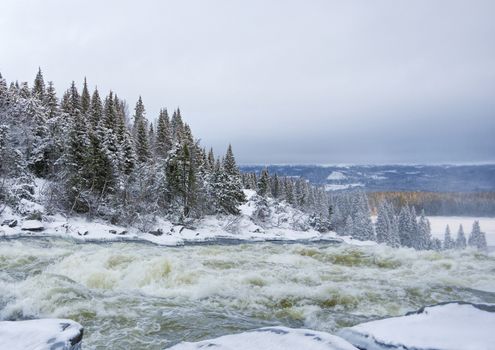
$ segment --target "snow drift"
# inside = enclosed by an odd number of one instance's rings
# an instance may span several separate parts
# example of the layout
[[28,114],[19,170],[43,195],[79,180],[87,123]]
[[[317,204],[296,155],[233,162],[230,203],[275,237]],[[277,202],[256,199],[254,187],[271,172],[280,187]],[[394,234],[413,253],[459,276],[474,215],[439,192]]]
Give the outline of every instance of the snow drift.
[[474,304],[462,302],[451,302],[425,307],[415,312],[408,313],[404,316],[388,318],[380,320],[368,322],[340,331],[339,335],[360,349],[373,350],[397,349],[404,350],[425,350],[429,349],[444,350],[490,350],[494,348],[495,340],[495,304]]
[[38,319],[40,320],[16,321],[6,321],[0,322],[0,344],[2,349],[15,350],[80,350],[83,336],[83,327],[79,324],[73,321],[65,319]]
[[358,350],[346,341],[336,336],[324,332],[302,329],[294,329],[283,327],[267,327],[243,333],[223,336],[215,339],[202,341],[194,343],[184,342],[170,348],[172,350],[189,350],[211,348],[219,350],[257,350],[261,349],[280,350],[297,350],[301,349],[312,350]]

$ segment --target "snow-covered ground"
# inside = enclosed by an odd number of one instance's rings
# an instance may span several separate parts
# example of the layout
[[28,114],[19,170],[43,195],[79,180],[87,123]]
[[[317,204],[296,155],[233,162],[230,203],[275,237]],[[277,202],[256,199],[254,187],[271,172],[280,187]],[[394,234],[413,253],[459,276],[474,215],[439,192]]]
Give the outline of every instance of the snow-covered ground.
[[369,350],[411,349],[420,350],[432,349],[445,350],[493,350],[495,345],[495,305],[477,305],[454,303],[427,307],[417,312],[400,317],[389,318],[365,323],[340,331],[339,335],[346,339],[357,347]]
[[[298,241],[333,240],[365,245],[371,242],[360,242],[347,237],[338,237],[334,232],[320,233],[310,228],[308,221],[308,215],[284,203],[278,203],[268,198],[267,214],[261,220],[256,213],[259,208],[259,198],[253,190],[245,190],[248,201],[240,207],[241,212],[239,216],[220,215],[216,216],[207,216],[191,225],[185,226],[173,223],[158,217],[149,232],[143,232],[135,227],[127,227],[116,225],[100,220],[89,220],[81,216],[74,216],[67,218],[59,214],[55,215],[44,215],[42,221],[25,219],[8,208],[0,216],[0,223],[11,220],[16,220],[17,224],[12,228],[7,224],[0,226],[0,237],[45,236],[59,236],[84,241],[112,241],[141,240],[163,245],[180,245],[190,242],[203,242],[220,240],[261,241],[279,240],[286,241]],[[27,201],[24,205],[26,213],[34,210],[43,212],[43,206]]]
[[6,321],[0,322],[0,348],[7,350],[73,350],[80,349],[83,332],[83,328],[80,324],[70,320],[64,319],[38,319],[40,320],[16,321]]
[[453,237],[456,237],[459,226],[461,223],[467,237],[471,231],[473,223],[476,219],[479,221],[482,232],[485,232],[488,246],[495,246],[495,218],[483,217],[469,217],[447,216],[430,216],[428,218],[430,222],[433,236],[442,239],[444,235],[446,226],[449,225]]
[[350,184],[326,184],[325,186],[325,190],[328,191],[338,191],[353,188],[360,187],[364,187],[364,184],[360,183],[352,183]]
[[215,339],[201,341],[196,343],[184,342],[170,348],[172,350],[184,350],[207,349],[212,348],[218,350],[257,350],[261,349],[278,350],[298,350],[302,349],[309,350],[358,350],[355,347],[343,339],[328,333],[304,329],[294,329],[283,327],[267,327],[243,333],[223,336]]

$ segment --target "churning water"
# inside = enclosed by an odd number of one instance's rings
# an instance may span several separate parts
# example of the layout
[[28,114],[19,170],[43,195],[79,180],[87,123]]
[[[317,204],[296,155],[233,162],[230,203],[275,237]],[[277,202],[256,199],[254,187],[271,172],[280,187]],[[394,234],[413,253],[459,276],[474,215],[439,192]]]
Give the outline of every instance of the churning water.
[[333,332],[340,328],[376,318],[402,314],[428,304],[453,300],[477,302],[495,302],[495,255],[486,256],[473,251],[451,252],[418,252],[408,249],[393,249],[385,247],[360,247],[326,244],[281,244],[265,243],[230,245],[206,245],[171,248],[139,243],[80,244],[60,239],[19,239],[0,241],[0,319],[19,319],[49,317],[72,318],[85,326],[84,349],[163,349],[182,340],[193,341],[270,325],[285,325]]

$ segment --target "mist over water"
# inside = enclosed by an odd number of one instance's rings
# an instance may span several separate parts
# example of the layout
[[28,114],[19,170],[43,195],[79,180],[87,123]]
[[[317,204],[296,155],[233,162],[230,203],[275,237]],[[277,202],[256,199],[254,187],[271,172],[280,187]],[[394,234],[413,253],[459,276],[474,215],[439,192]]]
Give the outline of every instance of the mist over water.
[[162,349],[183,340],[193,341],[270,325],[282,325],[334,332],[338,329],[372,319],[402,314],[428,304],[454,300],[477,302],[495,302],[495,255],[486,256],[474,251],[431,252],[381,247],[360,247],[326,244],[278,244],[268,243],[171,247],[162,247],[140,243],[78,244],[65,240],[49,239],[0,240],[0,319],[17,319],[51,317],[72,318],[85,326],[84,349]]

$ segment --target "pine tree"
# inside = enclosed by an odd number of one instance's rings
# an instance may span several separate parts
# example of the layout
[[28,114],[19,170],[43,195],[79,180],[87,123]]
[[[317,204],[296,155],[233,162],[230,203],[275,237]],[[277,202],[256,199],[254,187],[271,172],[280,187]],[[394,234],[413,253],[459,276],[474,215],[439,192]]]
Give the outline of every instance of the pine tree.
[[216,200],[222,211],[229,214],[238,214],[239,212],[238,206],[245,202],[246,199],[242,187],[241,176],[234,157],[231,146],[229,145],[221,167],[215,172],[215,184],[214,189]]
[[92,94],[90,109],[90,122],[93,129],[95,129],[102,119],[103,117],[103,107],[99,94],[97,87]]
[[375,240],[372,223],[368,212],[367,212],[361,207],[356,214],[353,223],[354,234],[353,237],[360,240]]
[[465,249],[467,245],[466,239],[463,228],[462,223],[459,227],[455,244],[457,249]]
[[171,123],[172,134],[174,142],[180,142],[180,138],[183,132],[184,126],[179,107],[173,114],[172,116]]
[[[428,249],[431,245],[431,231],[430,224],[427,218],[426,218],[424,210],[422,210],[419,220],[417,225],[413,226],[417,232],[414,237],[416,237],[413,241],[413,247],[419,250],[424,250]],[[414,211],[413,214],[414,216]]]
[[270,179],[269,174],[267,169],[264,169],[261,173],[261,175],[257,185],[258,189],[258,194],[265,197],[270,196]]
[[174,149],[171,153],[169,162],[167,163],[166,176],[167,180],[168,192],[170,195],[170,200],[178,204],[182,210],[183,217],[188,217],[191,209],[195,203],[195,197],[196,181],[194,165],[191,156],[188,145],[186,144]]
[[354,234],[354,223],[351,215],[349,215],[346,220],[343,232],[344,235],[349,236],[353,236]]
[[82,89],[81,98],[81,111],[83,115],[87,115],[90,110],[91,104],[91,99],[87,85],[87,81],[85,77],[84,79],[83,90]]
[[104,126],[108,129],[112,130],[116,130],[117,122],[117,113],[115,105],[115,103],[112,91],[111,90],[108,96],[105,100],[104,111]]
[[232,149],[231,145],[229,144],[224,160],[223,164],[225,171],[228,175],[235,176],[240,176],[240,173],[235,160]]
[[65,163],[64,182],[66,190],[68,203],[71,209],[77,212],[86,212],[89,208],[83,198],[83,193],[88,187],[89,183],[88,179],[89,175],[88,167],[89,163],[88,144],[87,132],[83,117],[77,108],[75,110],[76,115],[73,116],[64,157]]
[[278,198],[282,197],[281,194],[281,186],[279,178],[277,174],[276,174],[272,177],[271,182],[271,192],[273,195],[273,197],[278,199]]
[[[170,123],[167,111],[166,109],[162,109],[159,115],[157,128],[156,139],[156,153],[157,157],[162,159],[166,159],[168,153],[172,148],[172,136],[170,128]],[[213,166],[213,164],[210,165]]]
[[41,69],[39,67],[36,77],[34,81],[33,88],[32,92],[33,96],[37,97],[40,101],[43,101],[45,97],[45,85]]
[[387,243],[390,229],[390,220],[388,216],[388,211],[385,206],[385,203],[381,202],[378,208],[377,218],[375,226],[376,236],[378,243]]
[[57,116],[59,107],[55,89],[52,81],[48,81],[48,86],[44,95],[44,98],[43,102],[48,111],[48,118],[51,119],[55,118]]
[[153,158],[155,154],[156,150],[155,151],[156,143],[155,134],[154,130],[153,123],[150,123],[148,132],[149,148],[151,157]]
[[147,162],[150,158],[150,153],[149,149],[148,138],[145,122],[143,118],[137,119],[137,124],[135,144],[135,151],[138,163],[143,163]]
[[411,213],[409,206],[405,205],[407,206],[403,206],[399,214],[399,221],[398,219],[400,241],[402,246],[413,247],[414,243],[414,234],[415,234],[414,230],[415,226],[413,223],[415,220],[413,213]]
[[147,123],[145,115],[145,110],[143,102],[141,96],[139,96],[138,100],[136,103],[134,116],[133,127],[133,135],[135,136],[137,132],[140,125],[142,123],[146,131],[147,127]]
[[449,225],[447,225],[445,231],[443,245],[444,249],[449,250],[455,248],[455,243],[451,236]]
[[487,248],[487,244],[485,235],[481,230],[480,228],[479,221],[474,221],[471,233],[468,240],[468,245],[472,247],[476,248],[480,250],[486,250]]

